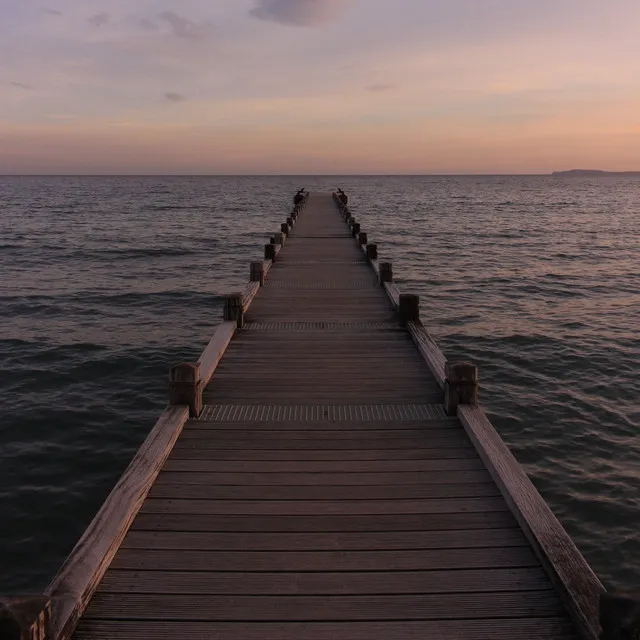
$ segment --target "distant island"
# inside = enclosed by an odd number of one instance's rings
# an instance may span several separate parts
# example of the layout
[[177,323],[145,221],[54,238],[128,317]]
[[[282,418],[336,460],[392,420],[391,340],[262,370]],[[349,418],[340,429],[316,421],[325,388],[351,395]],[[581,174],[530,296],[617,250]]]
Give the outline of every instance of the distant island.
[[574,170],[560,171],[554,171],[551,176],[580,176],[584,177],[595,176],[640,176],[640,171],[611,172],[598,170],[572,169]]

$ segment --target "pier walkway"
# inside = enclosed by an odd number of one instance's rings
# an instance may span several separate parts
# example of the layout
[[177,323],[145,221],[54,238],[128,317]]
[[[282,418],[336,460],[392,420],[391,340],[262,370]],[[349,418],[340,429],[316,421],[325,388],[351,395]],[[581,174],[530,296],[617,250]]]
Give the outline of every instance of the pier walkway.
[[477,368],[466,363],[448,363],[421,323],[417,296],[400,294],[393,281],[391,264],[378,262],[377,250],[336,194],[310,194],[298,206],[266,248],[264,262],[251,264],[251,281],[243,292],[226,298],[225,318],[198,363],[180,365],[172,370],[171,403],[40,602],[32,600],[53,640],[170,640],[269,640],[550,639],[596,638],[599,632],[598,607],[602,586],[477,405]]

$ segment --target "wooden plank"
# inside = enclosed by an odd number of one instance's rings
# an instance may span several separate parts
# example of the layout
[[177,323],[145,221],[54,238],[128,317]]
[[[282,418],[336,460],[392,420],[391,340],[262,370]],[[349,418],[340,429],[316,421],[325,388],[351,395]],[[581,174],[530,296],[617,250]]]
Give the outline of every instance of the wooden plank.
[[96,515],[44,593],[52,600],[51,637],[57,640],[69,639],[76,625],[144,501],[147,494],[179,435],[188,415],[188,407],[167,407]]
[[444,597],[439,594],[370,595],[312,596],[237,596],[233,598],[212,595],[154,594],[128,594],[126,598],[110,593],[97,593],[87,611],[85,617],[105,619],[242,621],[280,621],[284,619],[300,621],[414,620],[465,619],[476,617],[493,618],[520,618],[526,616],[537,618],[562,615],[564,612],[553,590],[529,591],[525,598],[519,593],[502,592],[490,593],[451,593]]
[[[206,446],[182,445],[174,449],[171,459],[194,460],[223,460],[218,454],[224,452],[235,451],[240,453],[240,460],[245,452],[257,453],[274,452],[278,454],[271,462],[278,462],[299,461],[296,455],[300,453],[312,453],[312,457],[317,452],[323,453],[332,452],[332,456],[308,460],[312,462],[349,461],[361,461],[398,459],[398,456],[389,456],[386,450],[382,450],[378,456],[368,455],[362,460],[360,456],[345,456],[342,452],[347,451],[361,453],[355,442],[351,447],[344,446],[348,441],[343,441],[344,449],[337,448],[333,443],[318,443],[314,449],[308,449],[303,442],[292,442],[288,448],[285,442],[270,446],[267,442],[261,448],[259,443],[254,443],[248,450],[237,444],[230,443],[218,446]],[[477,454],[471,446],[455,448],[420,449],[420,455],[400,456],[400,459],[415,460],[477,459]],[[419,450],[402,447],[398,449],[392,447],[387,451],[407,451],[413,453]],[[248,462],[254,462],[256,459],[244,458]],[[266,460],[261,455],[259,461]],[[307,460],[310,456],[305,456],[302,460]],[[278,446],[283,448],[278,449],[272,448]]]
[[537,618],[526,616],[522,618],[499,618],[489,619],[420,621],[406,620],[394,622],[375,621],[371,622],[265,622],[257,623],[235,622],[230,623],[173,621],[123,621],[85,620],[79,629],[76,640],[113,640],[121,637],[130,640],[175,640],[182,637],[191,640],[370,640],[378,638],[397,640],[448,640],[468,638],[475,640],[576,640],[575,634],[564,616]]
[[[171,457],[163,468],[168,471],[211,472],[278,473],[322,473],[326,474],[343,473],[360,473],[367,472],[381,474],[380,480],[384,483],[384,477],[385,473],[484,470],[484,466],[479,457],[475,459],[441,460],[415,460],[354,461],[334,462],[330,461],[308,462],[282,461],[277,464],[268,462],[250,461],[239,463],[231,461],[185,460],[175,459]],[[264,482],[268,482],[268,478],[264,478]]]
[[484,483],[404,485],[324,486],[313,485],[275,486],[261,484],[245,486],[231,486],[207,484],[203,481],[197,484],[185,484],[173,475],[172,482],[156,482],[148,496],[152,498],[230,500],[357,500],[380,500],[466,497],[483,497],[501,495],[493,482]]
[[503,511],[509,509],[502,497],[483,497],[479,498],[458,498],[385,500],[297,501],[205,500],[155,499],[147,498],[141,510],[146,513],[240,515],[326,515],[425,514],[442,513]]
[[492,482],[491,477],[485,469],[462,471],[403,472],[381,474],[376,472],[359,473],[268,473],[235,471],[227,472],[218,472],[186,471],[192,465],[184,464],[183,468],[175,471],[165,468],[156,481],[156,484],[167,483],[184,485],[200,485],[204,484],[213,486],[236,485],[247,486],[251,485],[264,486],[329,486],[384,485],[389,486],[402,485],[466,484]]
[[231,595],[310,595],[422,593],[489,592],[522,592],[549,589],[549,579],[541,569],[525,567],[506,569],[412,571],[396,572],[392,571],[376,572],[320,572],[306,573],[284,572],[275,573],[263,572],[238,573],[234,572],[188,572],[109,570],[101,583],[101,590],[107,593],[137,593]]
[[507,528],[515,526],[515,520],[509,511],[488,512],[419,514],[324,516],[244,516],[190,515],[188,519],[181,514],[140,513],[132,525],[132,530],[191,531],[228,532],[292,532],[401,531],[421,531]]
[[485,463],[543,566],[547,571],[583,637],[596,640],[599,632],[598,601],[604,589],[597,577],[564,529],[498,434],[480,407],[468,405],[459,405],[458,415],[464,427]]
[[198,361],[201,373],[201,383],[203,387],[208,383],[227,348],[237,328],[237,324],[234,320],[220,323],[213,336]]
[[440,349],[421,322],[408,322],[407,328],[418,350],[428,365],[430,370],[439,386],[444,389],[445,375],[445,368],[446,358]]
[[242,306],[243,312],[246,312],[254,298],[260,289],[260,282],[249,282],[245,287],[242,293]]
[[372,550],[437,549],[507,547],[528,547],[528,542],[518,527],[505,529],[394,532],[275,533],[238,533],[231,535],[225,532],[170,532],[130,531],[123,542],[122,548],[137,549],[165,549],[221,551],[281,551]]
[[505,548],[490,548],[443,550],[358,551],[262,552],[235,552],[229,551],[121,549],[112,562],[112,569],[143,570],[153,570],[162,566],[163,570],[188,571],[346,571],[417,570],[534,567],[539,566],[538,560],[528,547],[509,547]]
[[396,310],[399,306],[399,301],[400,293],[397,287],[394,282],[384,282],[383,285],[384,290],[392,304],[392,305]]

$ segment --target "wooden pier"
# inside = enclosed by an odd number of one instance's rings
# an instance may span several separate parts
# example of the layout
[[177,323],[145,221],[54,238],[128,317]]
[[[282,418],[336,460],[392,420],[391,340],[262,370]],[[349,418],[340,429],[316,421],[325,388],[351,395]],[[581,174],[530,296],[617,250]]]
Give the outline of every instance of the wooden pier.
[[198,362],[178,365],[170,373],[170,404],[43,596],[7,598],[0,612],[0,639],[93,640],[359,640],[388,639],[555,640],[638,637],[638,617],[632,600],[606,594],[601,584],[477,404],[478,374],[473,364],[447,361],[420,321],[418,296],[398,292],[390,263],[378,261],[378,249],[355,221],[342,191],[334,194],[298,193],[296,205],[265,249],[265,260],[251,264],[249,285],[225,300],[224,318]]

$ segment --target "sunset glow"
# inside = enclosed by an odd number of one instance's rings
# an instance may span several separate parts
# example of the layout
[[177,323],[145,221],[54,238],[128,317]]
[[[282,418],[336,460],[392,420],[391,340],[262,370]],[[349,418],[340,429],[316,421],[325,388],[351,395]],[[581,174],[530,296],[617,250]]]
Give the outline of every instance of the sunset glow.
[[541,173],[578,167],[617,170],[640,169],[640,40],[640,4],[628,0],[396,0],[232,0],[136,1],[7,0],[0,7],[0,173]]

